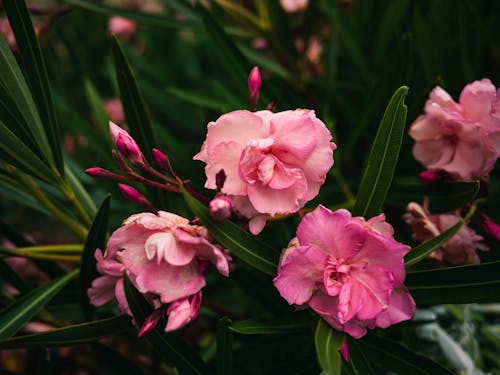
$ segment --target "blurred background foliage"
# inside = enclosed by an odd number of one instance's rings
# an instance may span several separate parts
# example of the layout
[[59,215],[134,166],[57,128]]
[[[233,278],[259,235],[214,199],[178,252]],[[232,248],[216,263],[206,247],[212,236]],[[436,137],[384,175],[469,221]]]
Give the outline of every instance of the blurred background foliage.
[[[201,191],[205,180],[202,163],[191,160],[203,142],[207,123],[218,118],[222,113],[238,109],[249,109],[246,78],[254,65],[260,66],[263,81],[258,109],[264,109],[272,102],[276,111],[298,108],[312,108],[332,131],[336,144],[335,163],[319,196],[309,206],[322,203],[332,207],[351,207],[366,159],[384,109],[393,92],[402,85],[409,85],[407,125],[420,114],[431,89],[439,84],[456,99],[465,84],[487,77],[498,87],[500,83],[500,35],[498,31],[499,1],[409,0],[378,1],[356,0],[311,0],[306,10],[287,15],[276,0],[234,1],[221,0],[203,1],[194,7],[188,0],[125,1],[94,2],[86,0],[42,1],[28,2],[35,9],[64,9],[56,18],[43,12],[32,12],[33,22],[41,28],[40,40],[60,125],[66,161],[96,203],[112,192],[111,231],[138,209],[123,199],[113,182],[92,179],[82,172],[93,165],[119,172],[112,158],[104,101],[120,97],[108,25],[109,17],[119,15],[137,22],[137,32],[120,42],[134,72],[154,126],[156,146],[169,155],[175,171]],[[456,370],[465,367],[500,374],[500,305],[476,306],[445,305],[424,311],[422,320],[435,322],[415,336],[417,321],[388,329],[392,337]],[[243,267],[233,274],[235,282],[210,274],[205,295],[210,304],[202,309],[202,317],[184,330],[183,335],[202,348],[202,358],[211,361],[215,355],[214,330],[221,310],[234,320],[257,316],[268,318],[291,315],[292,311],[261,276]],[[311,326],[303,332],[279,335],[234,335],[234,367],[237,374],[318,373]],[[5,178],[0,179],[2,222],[29,236],[36,244],[72,243],[78,240],[50,216],[44,208]],[[86,346],[78,355],[85,358],[87,372],[103,374],[120,373],[123,358],[134,352],[134,364],[152,373],[172,373],[155,358],[145,360],[143,354],[150,353],[142,342],[131,340],[136,332],[129,332],[127,339]],[[399,219],[410,199],[421,203],[423,192],[416,175],[424,169],[412,158],[410,137],[405,137],[394,181],[385,210],[400,239],[410,244],[410,232]],[[31,352],[27,373],[76,373],[74,355],[68,364],[63,353],[40,350]],[[297,217],[270,224],[262,234],[276,250],[283,248],[294,234]],[[66,321],[82,319],[78,304],[69,288],[54,299],[50,312]],[[488,204],[481,208],[499,223],[500,213],[498,167],[492,174],[488,185]],[[165,210],[191,216],[180,196],[170,192],[149,197]],[[58,191],[40,182],[44,191],[71,215]],[[491,250],[482,260],[500,260],[498,245],[490,242]],[[109,316],[112,311],[102,310],[101,316]],[[455,348],[446,338],[461,344]]]

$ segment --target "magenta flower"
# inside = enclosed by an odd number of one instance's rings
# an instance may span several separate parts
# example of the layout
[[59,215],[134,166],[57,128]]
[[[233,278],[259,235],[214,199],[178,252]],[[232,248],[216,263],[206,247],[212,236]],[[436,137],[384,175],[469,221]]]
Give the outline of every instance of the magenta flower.
[[[428,211],[427,202],[426,200],[423,207],[414,202],[409,203],[406,209],[407,213],[403,215],[403,219],[410,227],[412,231],[412,238],[417,243],[421,243],[432,239],[464,219],[456,213],[448,213],[437,215],[433,215]],[[479,235],[472,229],[464,224],[459,231],[447,242],[440,248],[429,256],[440,261],[446,261],[452,264],[478,264],[480,260],[476,252],[477,248],[484,251],[489,248],[482,243],[483,237]]]
[[296,236],[282,254],[277,275],[274,280],[274,284],[282,296],[291,304],[299,306],[307,304],[334,328],[347,333],[353,337],[359,338],[366,334],[367,329],[378,327],[385,328],[396,323],[413,318],[416,304],[403,284],[405,277],[403,257],[411,248],[394,240],[392,226],[386,222],[383,214],[366,221],[361,217],[352,217],[347,210],[341,209],[334,212],[321,205],[312,212],[306,215],[299,224]]
[[409,134],[416,142],[413,148],[414,157],[432,172],[445,171],[452,179],[472,179],[486,177],[492,169],[500,152],[500,118],[496,109],[499,101],[495,88],[487,78],[473,83],[466,86],[461,93],[459,103],[454,102],[447,92],[438,86],[433,90],[425,106],[425,114],[418,117],[409,130]]
[[[116,299],[123,314],[132,315],[126,301],[123,285],[123,272],[125,272],[132,283],[146,298],[155,309],[161,309],[168,303],[167,313],[169,316],[166,329],[167,332],[181,327],[197,316],[201,301],[201,290],[205,283],[205,275],[211,262],[221,274],[227,276],[229,271],[228,266],[230,259],[226,251],[210,242],[206,229],[200,226],[190,225],[188,219],[160,210],[157,215],[146,213],[133,215],[124,221],[123,225],[110,236],[104,256],[100,249],[96,249],[97,269],[103,275],[94,280],[88,294],[92,304],[100,306]],[[153,328],[157,321],[157,313],[154,315],[140,331],[144,334]]]
[[129,39],[136,33],[137,27],[136,23],[134,21],[118,16],[114,16],[109,19],[108,28],[109,32],[125,39]]
[[205,188],[216,189],[216,176],[222,169],[227,176],[221,191],[232,196],[234,209],[242,215],[250,219],[250,229],[253,234],[257,234],[263,229],[268,215],[287,214],[296,212],[317,195],[320,187],[324,183],[326,174],[333,164],[333,151],[336,147],[331,140],[331,135],[323,122],[316,118],[313,110],[298,110],[275,113],[268,111],[251,112],[243,110],[231,112],[222,116],[215,122],[209,123],[207,137],[200,151],[193,159],[206,162],[205,172],[207,177]]

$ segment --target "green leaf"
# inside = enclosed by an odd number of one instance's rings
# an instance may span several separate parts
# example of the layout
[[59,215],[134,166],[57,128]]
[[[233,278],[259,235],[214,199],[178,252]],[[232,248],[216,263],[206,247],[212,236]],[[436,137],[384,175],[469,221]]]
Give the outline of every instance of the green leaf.
[[30,175],[38,178],[52,185],[56,184],[56,181],[50,176],[53,176],[53,171],[27,146],[4,124],[0,121],[0,157],[20,170]]
[[340,375],[341,371],[341,361],[340,350],[345,339],[345,334],[335,330],[322,319],[319,319],[314,339],[315,343],[317,357],[322,370],[325,375]]
[[131,136],[135,139],[148,159],[152,161],[152,149],[156,144],[151,120],[134,74],[125,55],[118,39],[113,36],[112,47],[117,79],[127,123],[130,129]]
[[96,213],[97,209],[93,201],[89,195],[87,191],[83,186],[79,179],[74,175],[73,170],[69,167],[71,166],[68,162],[65,167],[65,171],[67,180],[71,187],[71,188],[75,195],[75,197],[80,203],[83,207],[86,212],[89,216],[89,217],[93,217]]
[[87,237],[82,254],[81,260],[80,287],[80,301],[84,314],[87,319],[90,319],[93,309],[89,302],[87,291],[91,286],[92,282],[99,274],[96,268],[96,261],[94,255],[97,248],[101,249],[104,252],[106,241],[107,230],[109,222],[110,196],[109,193],[103,201],[95,217]]
[[354,216],[362,216],[368,218],[379,214],[381,210],[391,183],[398,159],[404,131],[406,118],[407,109],[404,100],[408,92],[408,87],[402,85],[394,94],[390,100],[380,124],[368,158],[354,207],[352,211]]
[[259,318],[250,319],[238,322],[232,325],[230,329],[236,333],[248,335],[261,334],[283,334],[298,333],[306,331],[310,326],[310,319],[304,320],[299,319],[295,314],[293,317],[285,317],[261,319]]
[[353,374],[357,375],[372,374],[376,374],[372,367],[360,345],[357,339],[349,339],[349,347],[348,351],[349,359],[347,363],[345,364],[348,370]]
[[87,342],[95,341],[112,334],[131,328],[131,324],[130,317],[126,316],[121,316],[68,326],[45,332],[21,336],[0,340],[0,349],[28,348],[69,346]]
[[[195,351],[174,332],[167,334],[158,326],[144,337],[150,342],[161,358],[162,358],[168,363],[172,363],[179,369],[182,374],[191,375],[189,374],[202,375],[208,373],[207,367],[200,357],[199,354]],[[126,298],[135,320],[139,328],[143,325],[145,320],[153,311],[150,305],[146,302],[144,298],[136,289],[124,273],[124,286]]]
[[9,283],[22,293],[24,293],[29,289],[24,282],[19,276],[7,263],[0,259],[0,279],[7,283]]
[[17,44],[23,63],[28,81],[44,127],[45,133],[51,148],[53,160],[57,169],[61,175],[64,175],[64,168],[61,150],[59,128],[57,121],[55,109],[51,93],[45,64],[39,44],[33,27],[28,9],[25,1],[11,0],[4,0],[3,4],[16,39]]
[[231,328],[232,321],[226,317],[224,317],[219,320],[217,331],[217,375],[228,375],[232,374],[232,350],[233,334]]
[[451,267],[439,269],[427,270],[411,272],[407,273],[405,283],[417,304],[444,304],[451,303],[455,304],[470,303],[479,303],[500,302],[500,295],[498,291],[500,287],[500,261],[481,264]]
[[426,357],[412,351],[396,342],[369,335],[358,341],[363,351],[370,360],[383,366],[385,370],[400,374],[429,375],[450,375],[454,374],[437,363]]
[[89,79],[84,79],[84,86],[87,99],[92,113],[104,139],[104,143],[108,145],[110,150],[112,144],[111,137],[110,137],[108,124],[109,122],[109,116],[106,111],[103,105],[102,100],[97,91],[92,83]]
[[231,254],[237,257],[247,264],[260,271],[272,276],[276,274],[277,265],[272,256],[277,253],[273,248],[243,230],[238,226],[230,221],[216,222],[212,220],[206,207],[184,190],[183,195],[186,202],[193,213],[215,238],[219,243],[231,251]]
[[78,274],[79,270],[76,269],[63,276],[35,289],[24,295],[0,311],[0,338],[7,338],[12,336],[16,333],[35,315],[68,283]]

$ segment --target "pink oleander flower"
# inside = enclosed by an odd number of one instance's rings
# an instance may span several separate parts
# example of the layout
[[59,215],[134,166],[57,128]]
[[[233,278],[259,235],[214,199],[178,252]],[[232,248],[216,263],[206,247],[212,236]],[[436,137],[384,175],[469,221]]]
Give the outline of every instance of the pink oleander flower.
[[171,213],[159,211],[158,215],[143,213],[133,215],[124,221],[123,225],[110,236],[104,255],[99,248],[95,253],[98,271],[103,275],[94,280],[88,294],[91,303],[97,307],[116,299],[122,313],[132,315],[128,306],[124,292],[123,281],[123,272],[125,272],[132,283],[156,310],[141,329],[141,335],[147,333],[156,325],[158,310],[167,307],[168,321],[165,330],[167,332],[181,328],[197,316],[201,301],[201,290],[205,284],[205,275],[211,262],[222,275],[228,276],[230,258],[225,250],[211,243],[206,229],[200,226],[190,225],[188,220]]
[[413,317],[415,310],[415,302],[403,284],[405,277],[403,257],[411,248],[393,239],[394,230],[386,221],[383,213],[366,221],[361,217],[354,217],[345,209],[332,211],[321,205],[304,217],[298,226],[296,236],[282,253],[277,275],[274,280],[274,284],[282,296],[290,304],[298,306],[307,304],[334,328],[347,333],[356,339],[365,335],[368,329],[376,327],[385,328]]
[[[407,213],[403,215],[403,219],[410,227],[412,231],[412,238],[417,243],[421,243],[429,240],[437,236],[462,220],[464,219],[456,213],[450,213],[433,215],[429,212],[426,200],[423,207],[414,202],[409,203],[406,209]],[[464,224],[459,231],[447,242],[440,248],[430,255],[431,258],[441,261],[446,261],[452,264],[478,264],[480,260],[476,252],[477,248],[484,251],[489,248],[482,243],[483,237],[479,235],[472,229]]]
[[271,215],[295,213],[318,194],[320,186],[324,183],[326,174],[333,164],[333,151],[337,147],[331,140],[332,136],[322,121],[315,117],[314,111],[299,109],[275,113],[266,110],[253,113],[242,110],[231,112],[222,116],[215,122],[209,123],[207,136],[200,152],[193,158],[206,163],[205,171],[207,178],[205,188],[216,189],[216,176],[222,169],[227,177],[221,191],[231,196],[234,210],[243,216],[250,219],[249,226],[252,234],[258,234],[265,225],[267,216]]
[[309,0],[280,0],[280,4],[283,9],[288,13],[292,13],[304,10],[307,8]]
[[120,37],[127,39],[131,38],[136,32],[137,26],[135,22],[125,18],[118,16],[114,16],[109,19],[108,28],[109,32],[115,34]]
[[118,99],[108,99],[103,102],[103,106],[111,121],[115,123],[120,123],[124,121],[125,119],[125,115],[123,107],[121,101]]
[[452,179],[473,179],[486,177],[493,168],[497,158],[500,154],[500,117],[497,109],[499,105],[499,96],[490,80],[484,79],[472,83],[466,86],[461,93],[459,103],[454,102],[450,95],[440,87],[436,87],[431,93],[425,107],[425,114],[418,117],[409,130],[409,134],[416,142],[413,148],[413,156],[430,171],[435,172],[445,171]]

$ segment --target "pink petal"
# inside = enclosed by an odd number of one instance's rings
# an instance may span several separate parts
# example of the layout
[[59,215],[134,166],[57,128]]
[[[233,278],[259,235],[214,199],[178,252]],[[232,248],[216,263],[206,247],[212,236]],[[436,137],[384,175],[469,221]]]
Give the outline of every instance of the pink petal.
[[415,302],[406,288],[402,287],[403,288],[394,289],[390,297],[389,307],[378,315],[375,320],[375,325],[381,328],[386,328],[394,324],[410,319],[414,316],[416,307]]
[[125,293],[124,289],[124,285],[123,278],[120,278],[116,284],[115,289],[115,294],[118,304],[120,311],[124,314],[131,316],[133,315],[128,304]]
[[198,293],[193,296],[175,301],[168,307],[167,314],[169,315],[167,324],[165,330],[166,333],[179,329],[188,323],[193,319],[197,317],[198,313],[201,303],[201,293]]
[[367,224],[371,226],[373,230],[374,230],[384,236],[387,237],[393,238],[394,236],[394,229],[391,224],[385,221],[385,213],[384,215],[383,213],[379,215],[371,218],[367,221]]
[[95,306],[101,306],[111,301],[116,297],[114,292],[116,284],[119,280],[117,277],[105,275],[106,276],[101,276],[93,280],[91,288],[87,289],[87,294],[89,298],[91,304]]
[[299,305],[307,302],[310,298],[315,289],[318,282],[322,280],[324,263],[326,257],[321,251],[312,246],[304,247],[304,246],[295,249],[288,254],[282,266],[273,282],[283,298],[287,300],[289,304],[295,304]]
[[191,262],[195,254],[195,249],[191,246],[187,246],[177,242],[176,239],[172,233],[163,232],[159,232],[151,235],[145,243],[145,249],[147,257],[150,260],[156,258],[159,265],[163,260],[172,265],[177,266],[184,266]]
[[249,228],[250,232],[254,235],[257,235],[262,231],[266,224],[267,219],[267,215],[258,215],[249,220]]
[[474,82],[465,86],[460,96],[460,104],[464,111],[464,117],[475,121],[482,122],[486,125],[491,123],[493,119],[490,119],[490,114],[492,107],[492,105],[496,99],[496,91],[494,86],[489,79],[482,79],[482,80]]

